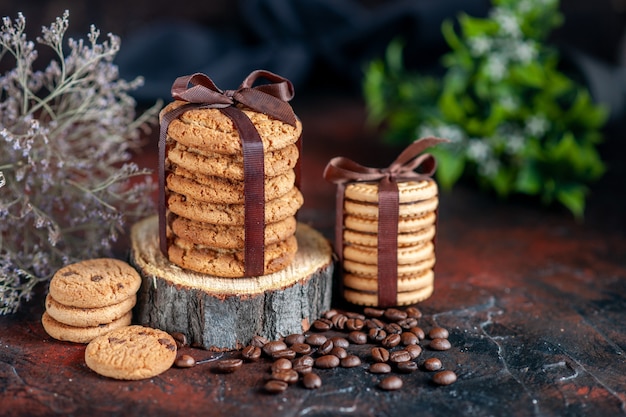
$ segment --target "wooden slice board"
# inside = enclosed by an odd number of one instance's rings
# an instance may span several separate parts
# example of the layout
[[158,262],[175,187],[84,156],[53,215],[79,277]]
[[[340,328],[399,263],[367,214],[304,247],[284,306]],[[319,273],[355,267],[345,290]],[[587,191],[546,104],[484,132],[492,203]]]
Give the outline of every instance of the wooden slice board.
[[141,324],[172,332],[183,332],[192,345],[215,351],[239,349],[249,343],[253,336],[258,335],[274,340],[292,333],[301,333],[307,331],[311,323],[330,307],[332,292],[332,279],[334,267],[331,245],[322,235],[310,226],[299,223],[297,229],[298,251],[292,264],[284,270],[272,274],[250,278],[223,278],[198,273],[183,269],[169,262],[159,249],[157,216],[144,219],[134,225],[131,232],[131,262],[143,277],[135,310],[136,320]]

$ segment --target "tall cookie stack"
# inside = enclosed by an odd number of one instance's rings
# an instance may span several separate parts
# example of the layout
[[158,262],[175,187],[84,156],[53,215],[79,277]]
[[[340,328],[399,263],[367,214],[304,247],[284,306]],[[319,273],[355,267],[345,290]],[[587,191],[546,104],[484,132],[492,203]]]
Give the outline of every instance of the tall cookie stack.
[[[166,175],[168,242],[167,256],[171,262],[186,269],[214,276],[236,278],[245,276],[244,247],[245,241],[244,164],[241,140],[233,121],[219,110],[202,108],[188,110],[171,122],[167,130]],[[303,203],[303,197],[295,183],[295,167],[299,157],[297,142],[301,134],[301,124],[298,120],[295,127],[261,113],[239,106],[258,131],[263,144],[264,158],[265,223],[264,236],[264,275],[279,271],[291,264],[297,251],[296,228],[296,213]],[[185,103],[175,100],[163,109],[162,115]]]
[[[397,241],[397,305],[407,305],[421,301],[429,297],[433,290],[435,257],[433,239],[435,235],[436,210],[438,205],[437,186],[434,181],[409,181],[398,183],[399,201],[399,215]],[[345,188],[343,267],[346,272],[343,278],[344,289],[343,294],[346,300],[355,304],[372,306],[377,305],[378,273],[378,187],[378,183],[350,183]]]
[[45,330],[49,335],[58,340],[80,343],[89,343],[92,339],[116,329],[131,325],[132,311],[137,299],[136,295],[141,283],[141,278],[135,269],[123,261],[107,258],[100,258],[83,261],[63,267],[57,271],[50,281],[49,293],[46,298],[45,305],[46,309],[42,317],[42,323]]

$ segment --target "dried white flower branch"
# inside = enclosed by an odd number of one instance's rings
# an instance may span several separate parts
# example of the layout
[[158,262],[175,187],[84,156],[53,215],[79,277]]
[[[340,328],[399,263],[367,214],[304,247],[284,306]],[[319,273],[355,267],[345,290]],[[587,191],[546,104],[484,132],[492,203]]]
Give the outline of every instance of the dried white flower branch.
[[112,247],[129,222],[149,214],[153,209],[151,172],[129,162],[133,150],[140,148],[142,136],[156,120],[161,103],[157,103],[141,115],[136,116],[136,102],[128,93],[143,84],[141,77],[131,81],[120,80],[118,69],[113,61],[120,48],[120,38],[109,33],[107,40],[99,42],[100,32],[92,25],[86,40],[67,39],[67,55],[64,51],[64,38],[69,25],[69,15],[67,11],[48,27],[44,27],[37,43],[51,49],[57,55],[42,71],[32,68],[38,54],[34,44],[25,35],[26,18],[20,13],[15,20],[4,16],[0,30],[0,60],[12,60],[14,67],[0,76],[0,315],[17,311],[22,300],[28,300],[37,284],[48,280],[57,269],[67,263],[86,258],[112,255]]

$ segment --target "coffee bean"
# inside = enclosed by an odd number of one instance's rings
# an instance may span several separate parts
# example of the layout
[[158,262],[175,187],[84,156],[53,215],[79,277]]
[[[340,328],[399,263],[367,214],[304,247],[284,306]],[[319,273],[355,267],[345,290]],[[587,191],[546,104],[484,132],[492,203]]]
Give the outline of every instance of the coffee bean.
[[293,359],[296,357],[296,352],[291,349],[282,349],[284,350],[280,350],[272,352],[270,356],[275,360],[282,358]]
[[384,330],[389,334],[400,334],[404,331],[403,330],[397,323],[392,323],[385,325]]
[[408,317],[417,319],[419,320],[422,316],[422,312],[416,307],[409,307],[405,309],[405,313],[406,312]]
[[335,346],[330,352],[330,354],[336,356],[340,359],[342,359],[348,356],[346,349],[343,348],[338,346]]
[[260,347],[251,345],[248,345],[242,349],[241,354],[243,359],[250,362],[257,361],[260,357],[262,352]]
[[401,336],[398,334],[390,334],[381,341],[382,346],[389,349],[399,345],[401,341]]
[[394,308],[387,308],[384,313],[384,317],[388,320],[393,322],[397,322],[406,318],[407,318],[408,314],[404,311]]
[[449,385],[453,383],[457,380],[457,376],[453,371],[449,370],[445,370],[436,373],[433,375],[432,380],[435,384],[440,385]]
[[312,326],[315,330],[322,331],[327,331],[332,329],[333,328],[333,324],[331,320],[329,319],[321,318],[314,321]]
[[282,341],[271,341],[266,343],[265,343],[262,348],[263,352],[267,355],[271,357],[273,352],[284,350],[288,348],[286,344]]
[[406,319],[400,320],[397,324],[402,328],[405,330],[409,330],[409,329],[418,325],[418,320],[414,318],[411,318],[407,317]]
[[348,317],[343,314],[337,314],[331,318],[334,328],[341,330],[343,330],[345,326],[345,324],[348,319]]
[[285,336],[284,342],[289,346],[299,343],[304,343],[305,339],[305,336],[301,334],[291,334],[286,337]]
[[304,375],[309,373],[313,370],[312,366],[302,365],[294,365],[294,367],[292,369],[297,372],[299,373],[297,374]]
[[170,334],[175,341],[178,349],[188,346],[188,340],[185,334],[180,332],[172,332]]
[[330,339],[335,347],[339,347],[344,348],[344,349],[349,347],[350,343],[347,339],[343,338],[344,337],[335,336]]
[[377,374],[383,374],[390,373],[391,371],[391,367],[389,364],[381,362],[376,362],[378,363],[374,363],[369,366],[369,372]]
[[196,363],[195,359],[192,356],[185,354],[178,356],[175,361],[175,365],[180,368],[189,368],[194,367]]
[[387,334],[384,329],[373,328],[369,330],[368,334],[368,338],[373,342],[377,343],[382,342],[387,336]]
[[334,309],[330,309],[321,314],[323,318],[330,319],[334,316],[338,314],[338,311]]
[[441,369],[443,365],[440,359],[433,357],[426,359],[422,365],[425,370],[430,371],[437,371]]
[[365,320],[366,318],[364,315],[356,312],[346,312],[345,314],[350,320],[350,318],[354,319]]
[[312,373],[305,374],[302,379],[302,383],[305,388],[310,389],[316,389],[322,386],[322,381],[318,374]]
[[324,369],[334,368],[340,365],[340,359],[337,357],[333,355],[326,355],[318,357],[315,361],[315,367],[319,368]]
[[420,345],[408,345],[405,347],[405,351],[407,351],[412,359],[415,359],[421,355],[422,351],[422,349]]
[[273,362],[271,366],[271,371],[273,372],[277,370],[293,369],[292,368],[292,361],[286,358],[280,358]]
[[442,327],[433,327],[429,332],[428,334],[429,338],[434,339],[440,338],[441,339],[446,339],[450,336],[448,330]]
[[388,350],[384,348],[380,347],[374,347],[371,349],[371,353],[372,359],[376,362],[380,362],[380,363],[389,361],[390,355],[390,354]]
[[350,318],[346,321],[345,325],[345,329],[351,331],[356,331],[361,330],[364,326],[364,321],[358,318]]
[[404,362],[408,361],[412,359],[411,356],[408,351],[404,350],[397,350],[399,351],[394,351],[390,353],[390,357],[389,359],[390,361],[395,363]]
[[278,380],[270,379],[265,383],[264,388],[268,393],[275,394],[281,393],[285,391],[288,387],[288,385],[286,382]]
[[385,325],[385,323],[380,320],[376,318],[371,318],[373,319],[369,319],[364,322],[366,327],[369,329],[383,329]]
[[305,355],[292,360],[293,367],[294,366],[295,367],[300,365],[309,366],[313,366],[314,364],[314,360],[311,356],[307,355]]
[[383,316],[384,314],[384,310],[370,307],[366,307],[364,310],[364,314],[368,317],[375,318],[379,318]]
[[400,362],[396,364],[397,371],[401,373],[409,373],[413,372],[418,369],[418,364],[412,361],[407,361],[405,362]]
[[408,330],[413,333],[417,336],[419,340],[421,340],[425,339],[425,333],[423,329],[420,327],[416,326]]
[[342,359],[341,359],[340,363],[341,367],[346,368],[351,368],[356,367],[361,365],[361,360],[358,356],[354,355],[348,355],[348,356]]
[[330,353],[334,346],[332,341],[330,340],[326,340],[318,349],[318,354],[323,355],[331,354]]
[[269,340],[266,338],[262,336],[254,335],[251,340],[250,345],[255,346],[262,348]]
[[434,340],[433,338],[429,344],[429,347],[434,350],[440,351],[444,351],[450,349],[451,345],[448,339],[442,338],[435,338]]
[[402,388],[403,384],[403,383],[402,379],[397,376],[393,375],[380,380],[379,385],[378,385],[381,389],[389,391],[394,390],[398,390]]
[[323,345],[326,341],[327,337],[323,335],[318,333],[314,333],[306,337],[305,342],[310,345],[316,347]]
[[299,377],[298,372],[292,369],[279,369],[271,372],[270,379],[275,380],[283,381],[289,384],[292,384],[298,381]]
[[367,343],[367,334],[364,333],[360,331],[353,331],[348,334],[348,340],[353,343],[359,345],[361,345]]
[[298,355],[306,355],[311,354],[312,350],[311,346],[305,343],[295,343],[289,348],[293,351]]
[[406,346],[410,345],[414,345],[419,343],[419,339],[418,338],[414,333],[410,332],[404,332],[400,335],[401,337],[401,343]]
[[242,367],[243,361],[240,359],[233,358],[231,359],[221,359],[215,362],[213,366],[213,371],[219,373],[232,373],[238,370]]

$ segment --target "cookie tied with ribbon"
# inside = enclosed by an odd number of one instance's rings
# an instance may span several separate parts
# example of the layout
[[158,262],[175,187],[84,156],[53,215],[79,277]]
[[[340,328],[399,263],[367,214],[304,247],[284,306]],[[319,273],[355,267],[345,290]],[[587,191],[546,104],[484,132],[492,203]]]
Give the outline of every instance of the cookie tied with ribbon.
[[[294,89],[290,81],[269,71],[257,70],[248,75],[236,90],[220,90],[207,75],[198,73],[177,78],[171,88],[173,101],[161,111],[159,146],[159,202],[158,206],[160,251],[172,262],[184,268],[221,277],[250,277],[275,272],[288,266],[297,250],[295,213],[302,204],[302,196],[298,188],[297,172],[302,126],[288,102],[294,97]],[[284,211],[266,210],[266,206],[291,207]]]
[[363,166],[345,157],[336,157],[330,160],[324,171],[324,179],[337,185],[336,202],[335,248],[343,270],[342,289],[344,298],[353,304],[384,307],[412,304],[424,300],[432,294],[434,281],[433,269],[435,262],[434,246],[435,226],[438,203],[438,188],[432,177],[437,166],[433,155],[422,152],[428,148],[448,140],[431,137],[427,137],[415,141],[400,153],[388,168],[372,168]]

